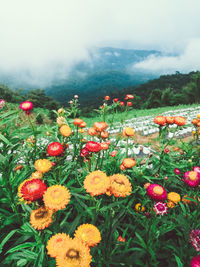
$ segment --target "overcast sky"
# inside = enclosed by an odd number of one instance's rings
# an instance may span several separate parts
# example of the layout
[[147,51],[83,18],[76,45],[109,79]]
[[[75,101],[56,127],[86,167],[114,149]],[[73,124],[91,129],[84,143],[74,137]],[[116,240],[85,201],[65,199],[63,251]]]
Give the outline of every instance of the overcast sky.
[[76,62],[81,59],[88,59],[87,49],[91,47],[113,46],[115,47],[139,49],[155,49],[163,51],[167,53],[175,52],[179,56],[173,57],[151,58],[134,66],[136,68],[147,70],[172,72],[178,69],[184,72],[200,69],[200,0],[194,0],[77,0],[0,0],[0,72],[8,73],[14,71],[26,70],[31,70],[31,77],[38,79],[45,79],[53,77],[56,72],[60,72],[61,77]]

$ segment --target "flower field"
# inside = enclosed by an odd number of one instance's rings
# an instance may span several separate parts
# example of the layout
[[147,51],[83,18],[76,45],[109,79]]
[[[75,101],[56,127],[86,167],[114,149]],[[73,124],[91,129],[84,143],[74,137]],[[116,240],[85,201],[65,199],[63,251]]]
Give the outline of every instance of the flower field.
[[[36,125],[35,120],[36,115],[33,104],[29,101],[25,101],[16,108],[10,108],[4,100],[0,100],[0,224],[0,266],[23,266],[40,267],[45,266],[72,267],[105,266],[184,267],[188,266],[195,267],[200,266],[200,153],[199,135],[200,131],[200,114],[196,113],[194,117],[188,119],[180,114],[175,116],[171,114],[155,116],[151,125],[143,123],[148,134],[157,133],[155,144],[149,143],[144,147],[137,143],[135,136],[143,130],[135,118],[133,125],[126,126],[125,122],[132,107],[134,96],[126,94],[125,101],[120,101],[116,98],[111,101],[109,96],[105,96],[104,103],[98,110],[99,118],[90,128],[79,115],[78,96],[74,96],[67,109],[61,108],[55,112],[57,119],[50,125]],[[120,124],[115,132],[115,120],[123,109],[124,115],[120,117]],[[187,135],[191,136],[187,142],[182,137]],[[191,117],[196,112],[191,110]]]

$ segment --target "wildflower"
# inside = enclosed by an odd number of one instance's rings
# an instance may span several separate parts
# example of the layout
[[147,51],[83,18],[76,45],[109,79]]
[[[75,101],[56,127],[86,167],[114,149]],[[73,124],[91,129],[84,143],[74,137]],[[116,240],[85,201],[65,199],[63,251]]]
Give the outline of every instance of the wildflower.
[[74,99],[78,99],[78,95],[74,95]]
[[126,127],[123,131],[123,136],[126,137],[130,137],[134,135],[135,131],[130,127]]
[[145,211],[145,207],[142,206],[141,203],[137,203],[135,206],[135,210],[137,211],[144,212]]
[[59,254],[61,249],[69,242],[73,239],[69,237],[69,236],[64,233],[59,233],[54,235],[48,240],[46,248],[47,248],[47,254],[51,255],[50,256],[55,258]]
[[101,132],[107,129],[108,125],[106,122],[101,122],[103,121],[99,122],[95,122],[93,125],[93,127],[97,132]]
[[79,118],[75,118],[73,122],[74,125],[77,126],[81,125],[84,121],[83,120]]
[[154,119],[154,123],[159,124],[157,125],[165,126],[166,124],[166,118],[163,116],[156,116]]
[[122,164],[118,167],[122,170],[125,170],[127,168]]
[[90,154],[87,148],[85,147],[81,149],[80,156],[83,157],[88,157]]
[[181,116],[178,116],[174,118],[174,123],[178,125],[179,126],[184,126],[186,123],[186,118],[185,118]]
[[176,175],[180,175],[181,173],[181,172],[177,167],[176,169],[175,167],[174,172]]
[[78,238],[86,244],[87,246],[92,247],[97,245],[101,240],[101,236],[100,232],[97,227],[91,224],[83,224],[79,226],[75,232],[74,237],[77,238]]
[[85,267],[89,267],[92,260],[92,257],[90,253],[89,247],[85,245],[82,241],[77,238],[75,238],[67,241],[65,245],[62,248],[59,253],[56,257],[56,266],[59,267],[67,267],[65,266],[72,267],[79,267],[77,266]]
[[127,104],[127,106],[132,106],[134,104],[132,102],[128,101]]
[[94,128],[89,128],[87,131],[88,134],[92,136],[94,136],[98,133],[97,132]]
[[61,126],[59,130],[62,136],[67,137],[69,137],[72,133],[71,128],[67,125],[65,124]]
[[177,193],[175,192],[171,192],[167,194],[167,199],[171,201],[176,204],[179,204],[177,203],[181,201],[181,196]]
[[194,229],[193,231],[192,229],[189,235],[189,239],[192,245],[195,249],[196,251],[200,251],[200,229]]
[[127,239],[123,238],[120,234],[117,239],[117,241],[122,242],[126,242],[126,240]]
[[197,125],[199,122],[199,120],[197,119],[193,119],[192,122],[192,124]]
[[99,195],[106,193],[107,190],[110,186],[110,181],[106,174],[104,172],[100,171],[94,171],[87,175],[84,181],[84,187],[86,191],[87,192],[91,194],[92,196]]
[[158,202],[153,206],[153,210],[154,210],[156,214],[162,215],[162,216],[167,213],[168,206],[167,208],[166,203]]
[[21,103],[19,107],[21,109],[27,113],[25,114],[29,114],[30,112],[33,108],[33,103],[29,101],[25,101]]
[[164,151],[165,154],[169,154],[170,152],[169,148],[165,148]]
[[188,171],[184,173],[184,177],[183,179],[184,183],[185,183],[191,187],[195,187],[199,185],[200,181],[200,173],[199,173],[195,171]]
[[122,163],[122,166],[123,164],[125,168],[131,168],[135,166],[136,165],[136,161],[134,159],[130,158],[125,158]]
[[99,143],[92,141],[88,141],[90,142],[87,142],[86,146],[85,146],[88,151],[91,152],[99,152],[101,149],[101,145]]
[[67,112],[63,109],[65,108],[59,108],[57,112],[58,112],[58,114]]
[[42,198],[43,195],[47,188],[46,184],[42,181],[39,179],[30,179],[27,181],[22,185],[20,193],[22,194],[23,199],[30,201],[34,201],[38,199]]
[[36,170],[39,172],[44,173],[48,172],[52,167],[52,164],[49,160],[45,159],[40,159],[36,161],[34,165]]
[[109,133],[106,131],[102,131],[101,134],[101,138],[106,139],[109,137]]
[[62,154],[64,150],[63,145],[58,142],[53,142],[49,144],[47,148],[47,152],[49,155],[50,156],[58,156]]
[[4,99],[0,99],[0,109],[4,107],[6,102],[5,101]]
[[113,100],[116,104],[118,102],[118,98],[114,98]]
[[43,175],[41,172],[37,171],[35,173],[34,171],[31,175],[31,178],[36,179],[41,179]]
[[198,173],[200,173],[200,167],[196,166],[194,166],[193,168],[193,172],[194,171]]
[[130,94],[127,94],[125,98],[126,100],[130,99],[130,100],[134,99],[134,96]]
[[166,123],[171,124],[175,123],[174,122],[174,117],[165,116],[166,122]]
[[[21,201],[25,201],[26,202],[23,197],[23,194],[21,193],[21,189],[24,184],[28,181],[32,180],[32,178],[31,178],[24,180],[18,187],[18,193],[17,194],[20,199],[18,200]],[[28,201],[28,203],[31,203],[31,201]]]
[[196,257],[193,257],[190,263],[190,267],[199,267],[200,265],[200,255]]
[[124,106],[124,102],[122,101],[120,101],[120,106]]
[[105,142],[104,143],[100,143],[102,150],[107,150],[109,148],[109,144]]
[[23,165],[17,165],[14,170],[16,173],[18,170],[22,170],[23,169]]
[[46,228],[53,222],[52,219],[53,211],[48,209],[49,208],[43,207],[38,208],[40,209],[33,210],[31,211],[30,218],[30,223],[34,229],[42,230]]
[[147,193],[150,198],[156,201],[164,201],[167,197],[167,192],[161,185],[155,184],[150,184],[147,188]]
[[111,156],[114,157],[117,155],[118,151],[113,151],[112,153],[111,151]]
[[85,128],[87,126],[86,122],[83,121],[82,123],[78,125],[78,127],[83,128]]
[[66,121],[64,117],[60,116],[56,119],[57,124],[60,126],[67,124],[66,123]]
[[111,176],[110,177],[110,192],[116,197],[125,197],[131,194],[132,190],[132,188],[131,184],[129,180],[125,175],[119,174],[115,174]]
[[69,191],[65,186],[59,185],[55,185],[48,187],[44,195],[43,196],[43,200],[46,207],[50,209],[57,210],[64,209],[69,202],[71,196]]
[[103,98],[107,101],[110,100],[110,96],[106,96]]

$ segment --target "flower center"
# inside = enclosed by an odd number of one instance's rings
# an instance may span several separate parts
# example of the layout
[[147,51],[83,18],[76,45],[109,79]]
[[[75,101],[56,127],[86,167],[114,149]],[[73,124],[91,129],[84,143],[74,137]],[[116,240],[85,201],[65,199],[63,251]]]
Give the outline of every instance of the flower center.
[[164,190],[163,189],[163,188],[159,186],[155,186],[153,189],[153,193],[157,195],[162,195]]
[[52,198],[56,198],[59,197],[61,192],[59,191],[61,190],[56,189],[52,191],[51,194]]
[[33,192],[39,188],[39,185],[35,183],[31,183],[33,184],[29,184],[28,183],[27,188],[29,192]]
[[190,171],[189,175],[188,176],[191,181],[192,181],[196,180],[197,176],[197,172],[193,171]]
[[92,183],[97,184],[99,183],[101,179],[100,178],[99,176],[94,176],[92,179]]
[[119,179],[115,179],[114,182],[115,183],[119,185],[124,185],[124,181],[123,181]]
[[155,207],[160,211],[164,211],[165,209],[164,205],[160,204],[159,204]]
[[63,240],[62,238],[58,238],[56,241],[56,243],[60,243],[64,241]]
[[23,108],[29,108],[30,104],[28,103],[24,103],[23,106]]
[[66,254],[66,257],[72,259],[78,259],[79,257],[79,251],[78,251],[74,249],[69,249]]
[[35,219],[39,219],[46,218],[48,215],[48,211],[45,209],[43,208],[39,210],[35,213]]

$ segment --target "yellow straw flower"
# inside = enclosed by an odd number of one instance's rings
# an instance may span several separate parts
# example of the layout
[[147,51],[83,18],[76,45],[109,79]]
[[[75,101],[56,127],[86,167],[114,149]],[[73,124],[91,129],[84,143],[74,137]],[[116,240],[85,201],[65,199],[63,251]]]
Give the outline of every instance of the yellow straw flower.
[[74,238],[78,238],[84,242],[85,242],[85,244],[89,246],[89,247],[97,245],[101,240],[101,235],[99,230],[98,229],[98,228],[91,224],[83,224],[79,226],[75,232],[74,236],[76,237]]
[[66,125],[62,125],[59,130],[62,136],[63,135],[65,137],[69,137],[72,133],[71,129],[68,125],[64,124]]
[[33,210],[31,212],[30,219],[30,223],[34,229],[42,230],[47,227],[52,223],[52,219],[53,211],[48,209],[45,207],[40,207],[39,209]]
[[177,203],[181,201],[181,197],[178,193],[174,192],[170,192],[169,194],[168,192],[167,198],[168,200],[174,202],[172,203],[179,204]]
[[34,165],[36,170],[39,172],[44,173],[48,172],[51,168],[52,166],[52,164],[49,160],[45,159],[40,159],[36,161]]
[[135,210],[140,212],[144,212],[145,211],[145,207],[140,204],[142,203],[137,203],[135,206]]
[[106,174],[104,172],[100,171],[93,171],[87,176],[86,177],[84,181],[84,186],[85,190],[93,196],[98,195],[104,194],[110,186],[110,181]]
[[70,200],[70,196],[71,196],[69,191],[65,186],[59,185],[54,185],[49,187],[48,187],[46,191],[43,196],[43,200],[45,204],[46,207],[50,209],[57,210],[64,209],[69,202]]
[[123,131],[123,137],[132,137],[134,135],[135,131],[130,127],[126,127]]
[[76,239],[69,240],[63,247],[60,251],[60,252],[56,257],[56,266],[59,267],[89,267],[92,260],[92,257],[89,250],[89,247],[84,244],[81,240],[74,238]]
[[47,254],[51,255],[50,256],[55,258],[59,253],[62,248],[71,240],[72,240],[69,236],[64,233],[59,233],[53,236],[48,240],[46,248],[47,248]]
[[114,196],[119,197],[125,197],[131,194],[132,188],[131,184],[129,180],[125,175],[119,174],[115,174],[112,176],[110,176],[111,183],[110,190]]

